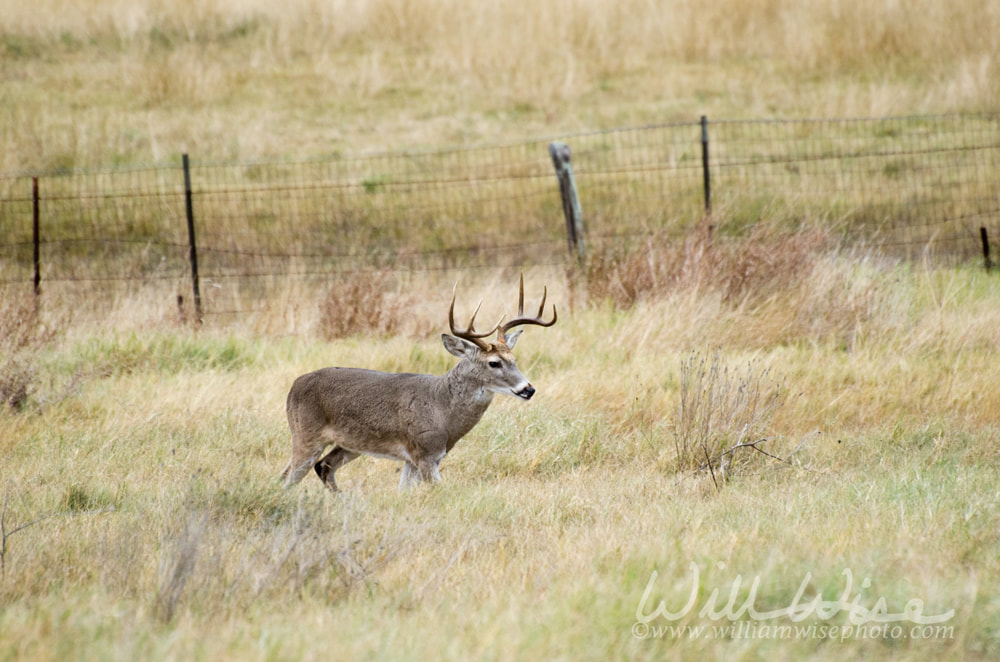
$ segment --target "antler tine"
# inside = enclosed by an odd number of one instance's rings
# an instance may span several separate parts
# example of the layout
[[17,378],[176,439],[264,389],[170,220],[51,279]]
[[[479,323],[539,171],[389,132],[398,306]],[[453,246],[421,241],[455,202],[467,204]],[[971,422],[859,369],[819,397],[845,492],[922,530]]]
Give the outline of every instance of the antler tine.
[[[523,272],[520,274],[519,289],[518,318],[519,317],[523,316],[524,290],[524,285]],[[543,305],[544,303],[544,296],[543,298]]]
[[482,349],[487,350],[489,346],[481,339],[493,334],[500,327],[500,322],[487,332],[483,333],[475,333],[474,326],[475,319],[482,305],[482,301],[480,301],[471,317],[466,330],[462,330],[456,329],[454,314],[454,310],[456,299],[457,287],[456,283],[452,301],[449,310],[449,325],[452,335],[471,341]]
[[506,334],[511,328],[521,325],[536,325],[544,327],[548,327],[554,325],[557,320],[557,313],[556,308],[553,304],[553,316],[552,320],[547,322],[543,321],[544,309],[547,297],[547,286],[543,287],[543,294],[537,315],[534,317],[525,317],[523,313],[524,291],[523,272],[520,278],[518,312],[518,316],[499,327],[501,335]]
[[481,307],[483,301],[481,299],[472,315],[468,324],[467,328],[469,332],[474,332],[474,325],[475,319]]

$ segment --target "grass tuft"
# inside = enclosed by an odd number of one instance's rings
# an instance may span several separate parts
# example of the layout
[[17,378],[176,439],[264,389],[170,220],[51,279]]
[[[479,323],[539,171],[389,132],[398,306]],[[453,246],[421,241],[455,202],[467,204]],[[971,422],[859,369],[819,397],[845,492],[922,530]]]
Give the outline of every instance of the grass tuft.
[[675,419],[674,442],[677,470],[708,469],[714,473],[719,470],[723,479],[748,464],[755,456],[753,449],[745,444],[762,441],[771,434],[769,426],[774,415],[783,406],[787,391],[783,380],[768,368],[762,368],[757,360],[750,360],[744,368],[733,366],[717,351],[708,356],[693,354],[681,361],[679,397]]

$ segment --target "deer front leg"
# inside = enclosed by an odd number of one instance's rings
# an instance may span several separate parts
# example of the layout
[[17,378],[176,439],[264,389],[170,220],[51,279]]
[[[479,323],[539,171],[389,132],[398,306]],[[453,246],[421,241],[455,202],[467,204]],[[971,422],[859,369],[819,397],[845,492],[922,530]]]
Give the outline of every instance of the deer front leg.
[[415,452],[410,452],[410,458],[404,464],[400,481],[400,490],[406,490],[415,482],[419,481],[436,483],[440,481],[439,465],[447,451],[445,442],[439,442],[435,438],[428,443],[425,439],[425,444]]
[[426,459],[423,461],[418,463],[417,468],[419,472],[421,480],[425,482],[439,482],[441,481],[439,470],[440,458],[435,459]]
[[400,491],[404,491],[410,488],[414,484],[418,482],[440,482],[439,461],[431,461],[428,460],[419,462],[417,465],[405,461],[401,474],[399,487]]
[[407,461],[402,468],[399,486],[399,491],[404,491],[410,488],[415,481],[417,480],[419,475],[415,466],[411,463]]

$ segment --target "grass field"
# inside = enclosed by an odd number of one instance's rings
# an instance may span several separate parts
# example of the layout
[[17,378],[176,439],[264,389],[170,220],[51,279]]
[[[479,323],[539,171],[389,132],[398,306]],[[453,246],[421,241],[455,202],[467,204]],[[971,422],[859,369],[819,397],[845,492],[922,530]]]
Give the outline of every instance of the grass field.
[[996,110],[1000,97],[996,36],[1000,29],[1000,8],[991,0],[891,2],[762,0],[648,1],[559,0],[538,4],[521,0],[478,6],[456,0],[268,1],[264,0],[80,0],[1,1],[0,19],[0,171],[159,162],[187,151],[200,159],[253,158],[498,142],[598,128],[698,118],[838,117]]
[[[306,290],[292,290],[294,318],[196,329],[152,316],[142,298],[126,298],[102,324],[75,325],[5,291],[0,304],[0,659],[649,659],[707,657],[742,659],[995,659],[1000,653],[1000,401],[995,365],[1000,336],[1000,280],[979,268],[888,260],[869,247],[841,245],[813,221],[791,235],[760,230],[715,246],[702,235],[668,247],[651,244],[592,264],[586,276],[542,267],[525,273],[529,294],[547,284],[561,321],[550,329],[529,328],[517,346],[518,363],[539,392],[529,403],[501,397],[442,464],[443,483],[398,493],[398,465],[365,457],[337,473],[342,494],[329,494],[312,475],[287,492],[277,482],[290,452],[283,402],[294,377],[327,364],[441,374],[455,361],[441,347],[453,274],[419,272],[385,277],[386,297],[355,283],[329,305]],[[222,159],[482,142],[703,114],[738,117],[857,115],[997,109],[999,12],[994,2],[790,2],[511,2],[482,7],[444,0],[268,3],[253,0],[23,3],[0,0],[0,170],[151,162],[187,149]],[[478,271],[460,278],[460,314],[484,297],[483,320],[513,307],[517,274]]]

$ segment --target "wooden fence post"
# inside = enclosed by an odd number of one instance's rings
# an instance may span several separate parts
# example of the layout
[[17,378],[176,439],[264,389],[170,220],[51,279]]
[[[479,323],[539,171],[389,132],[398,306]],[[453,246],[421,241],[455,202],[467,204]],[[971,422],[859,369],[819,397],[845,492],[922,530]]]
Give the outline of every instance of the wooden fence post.
[[549,150],[559,183],[566,226],[570,254],[575,256],[579,266],[583,266],[585,256],[582,213],[571,162],[571,151],[568,144],[560,142],[554,142],[549,144]]
[[196,324],[202,324],[202,316],[200,290],[198,271],[197,254],[195,235],[191,181],[188,154],[184,153],[182,157],[182,162],[184,175],[185,197],[187,225],[190,251],[189,255],[191,267]]

